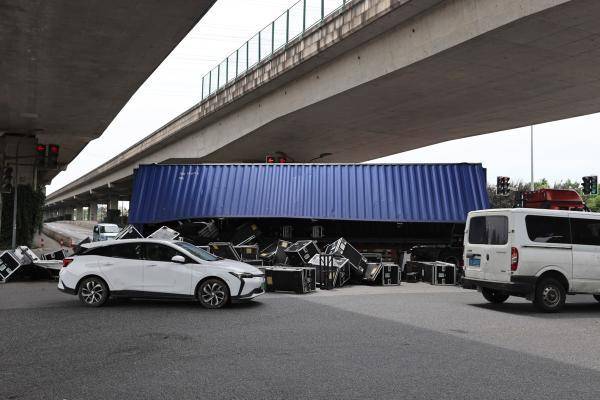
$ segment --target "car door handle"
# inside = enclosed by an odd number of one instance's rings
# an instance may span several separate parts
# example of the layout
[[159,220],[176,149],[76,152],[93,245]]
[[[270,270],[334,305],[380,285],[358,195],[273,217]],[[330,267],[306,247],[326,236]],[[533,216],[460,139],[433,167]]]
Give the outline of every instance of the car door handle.
[[148,264],[145,266],[150,267],[155,267],[158,265],[156,264]]
[[104,263],[101,265],[106,266],[112,266],[115,264],[113,263]]
[[486,253],[486,260],[490,261],[489,260],[489,258],[490,258],[488,253],[487,255]]

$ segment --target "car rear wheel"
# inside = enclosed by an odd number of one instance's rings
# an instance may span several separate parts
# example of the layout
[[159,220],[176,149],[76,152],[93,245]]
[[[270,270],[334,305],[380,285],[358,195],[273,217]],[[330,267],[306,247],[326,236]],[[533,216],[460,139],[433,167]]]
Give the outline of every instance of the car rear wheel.
[[197,293],[197,297],[201,305],[208,309],[215,309],[223,307],[229,300],[229,290],[225,282],[216,278],[212,278],[203,282],[199,287]]
[[600,302],[600,295],[593,295],[594,299],[599,302]]
[[503,292],[486,288],[482,288],[482,294],[485,299],[489,302],[491,303],[498,304],[505,302],[509,297],[509,295]]
[[554,279],[550,278],[545,278],[536,285],[534,304],[540,311],[547,312],[557,312],[561,310],[564,305],[566,298],[566,292],[561,283]]
[[109,296],[108,288],[106,284],[102,279],[95,277],[90,277],[85,279],[79,284],[78,296],[80,300],[84,305],[92,307],[99,307],[105,304]]

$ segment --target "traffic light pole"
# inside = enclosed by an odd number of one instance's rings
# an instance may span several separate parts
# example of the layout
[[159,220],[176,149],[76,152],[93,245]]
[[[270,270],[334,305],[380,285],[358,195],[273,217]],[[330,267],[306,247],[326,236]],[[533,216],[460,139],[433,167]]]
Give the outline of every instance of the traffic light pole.
[[17,160],[15,163],[15,171],[14,180],[15,184],[13,186],[14,193],[13,202],[13,210],[12,233],[12,241],[11,245],[12,249],[16,249],[17,229],[17,212],[18,206],[17,208],[18,202],[18,170],[19,162],[18,164],[19,148],[19,142],[17,142],[16,147],[16,156]]

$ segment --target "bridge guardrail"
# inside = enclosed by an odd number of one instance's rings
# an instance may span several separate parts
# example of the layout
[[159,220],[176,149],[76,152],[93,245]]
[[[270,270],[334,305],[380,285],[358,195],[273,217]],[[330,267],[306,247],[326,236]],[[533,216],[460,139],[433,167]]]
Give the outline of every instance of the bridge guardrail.
[[331,14],[342,8],[352,0],[299,0],[282,14],[238,48],[217,66],[202,77],[201,100],[204,100],[245,73],[259,63],[269,58],[280,49],[303,34],[309,29],[321,22]]

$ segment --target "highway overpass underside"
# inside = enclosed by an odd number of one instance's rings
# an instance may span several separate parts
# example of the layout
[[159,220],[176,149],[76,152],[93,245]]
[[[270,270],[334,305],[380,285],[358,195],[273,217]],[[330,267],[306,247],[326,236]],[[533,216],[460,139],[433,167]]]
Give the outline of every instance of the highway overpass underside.
[[[288,49],[251,71],[251,76],[240,79],[103,166],[53,195],[50,203],[129,177],[138,164],[160,162],[223,162],[262,161],[266,154],[282,151],[298,162],[310,161],[323,153],[333,154],[320,160],[324,162],[360,162],[449,140],[592,113],[600,111],[600,2],[593,0],[460,0],[432,1],[426,9],[415,9],[424,2],[407,1],[364,27],[372,37],[353,46],[348,41],[358,41],[359,32],[344,38],[334,37],[331,49],[325,46],[329,36],[322,32],[316,42],[308,34],[297,45],[306,51],[316,44],[323,49],[314,59],[295,57],[299,65],[280,75],[272,73],[289,64]],[[343,21],[353,21],[341,14],[342,22],[328,21],[334,28],[322,27],[329,32],[343,31]],[[306,62],[315,66],[301,75],[293,73]],[[262,83],[258,90],[243,92],[252,80]],[[345,50],[333,56],[336,44]],[[393,3],[385,0],[376,0],[367,4]],[[411,6],[416,15],[402,9]]]
[[[600,105],[600,1],[574,1],[524,18],[377,78],[327,97],[275,119],[204,157],[202,161],[261,160],[267,152],[282,151],[298,161],[307,161],[323,153],[332,153],[325,161],[364,161],[449,140],[598,112]],[[371,44],[311,73],[313,87],[301,94],[308,99],[318,97],[319,90],[326,91],[333,82],[348,80],[361,75],[360,71],[385,68],[390,58],[403,56],[394,52],[394,46],[399,53],[408,50],[395,35],[414,36],[411,26],[421,29],[417,17],[415,22],[385,37],[378,38]],[[291,87],[286,92],[273,94],[261,102],[264,109],[290,95]],[[437,43],[432,38],[424,40],[422,48],[413,50],[425,53],[432,52]],[[345,62],[354,65],[334,66]]]

